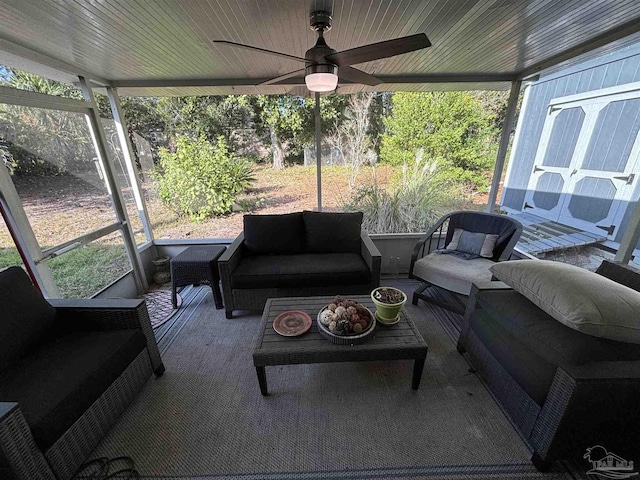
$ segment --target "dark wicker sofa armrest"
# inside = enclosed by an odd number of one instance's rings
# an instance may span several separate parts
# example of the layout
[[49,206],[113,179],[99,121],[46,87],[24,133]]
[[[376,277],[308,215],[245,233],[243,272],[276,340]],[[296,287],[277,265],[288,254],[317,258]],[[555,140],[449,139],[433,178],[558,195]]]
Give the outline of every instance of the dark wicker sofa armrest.
[[380,284],[381,264],[381,254],[380,252],[366,232],[361,232],[361,255],[371,271],[371,289],[377,288]]
[[635,381],[640,385],[640,361],[601,361],[597,362],[592,362],[582,365],[564,365],[560,367],[564,372],[576,381],[607,381],[612,380]]
[[153,369],[157,376],[165,372],[152,328],[146,304],[143,299],[49,299],[49,303],[57,310],[56,320],[62,328],[70,330],[115,330],[140,328],[147,339],[147,346]]
[[54,480],[56,479],[43,454],[36,444],[29,427],[17,403],[11,402],[0,402],[0,478],[10,480],[29,480],[33,479]]
[[466,343],[467,337],[470,327],[471,318],[476,308],[477,295],[479,291],[490,290],[511,290],[512,288],[508,285],[500,281],[479,281],[473,283],[466,307],[463,322],[457,344],[457,349],[460,353],[464,353],[466,350]]
[[595,272],[616,282],[640,292],[640,271],[637,269],[629,265],[617,262],[614,262],[604,259],[601,264]]
[[231,287],[231,274],[240,261],[242,260],[244,251],[243,247],[244,241],[244,233],[240,233],[232,243],[220,257],[218,260],[218,266],[220,278],[222,286],[222,291],[226,314],[227,318],[231,318],[232,313],[234,309],[234,304],[233,295]]
[[230,274],[243,257],[243,252],[244,234],[240,233],[232,243],[219,258],[218,263],[221,277],[222,279],[223,273]]
[[[562,366],[557,369],[555,376],[532,432],[531,442],[539,456],[544,460],[551,460],[570,454],[583,453],[587,447],[603,444],[621,454],[624,454],[616,449],[630,447],[636,452],[640,442],[637,432],[640,427],[640,413],[637,408],[637,402],[640,397],[640,361],[618,361],[614,362],[593,362],[578,366]],[[619,446],[613,442],[620,442]]]

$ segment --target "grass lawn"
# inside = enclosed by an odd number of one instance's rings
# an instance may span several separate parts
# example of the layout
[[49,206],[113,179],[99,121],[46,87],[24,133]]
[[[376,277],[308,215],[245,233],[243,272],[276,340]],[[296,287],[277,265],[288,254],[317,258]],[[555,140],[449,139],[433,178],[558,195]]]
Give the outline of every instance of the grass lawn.
[[[63,298],[87,298],[128,272],[131,268],[126,253],[122,245],[94,244],[89,244],[47,261],[55,282],[58,287]],[[0,252],[0,269],[15,265],[20,267],[23,263],[16,249],[2,248]]]

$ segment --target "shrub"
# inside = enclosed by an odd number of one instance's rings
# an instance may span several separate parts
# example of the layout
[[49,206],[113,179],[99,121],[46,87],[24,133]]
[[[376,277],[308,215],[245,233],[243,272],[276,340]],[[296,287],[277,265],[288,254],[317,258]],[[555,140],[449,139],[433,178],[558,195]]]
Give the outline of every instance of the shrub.
[[159,185],[158,192],[162,201],[179,214],[188,215],[192,221],[200,221],[212,215],[222,215],[230,212],[236,196],[247,188],[253,180],[252,166],[245,160],[236,158],[229,150],[223,137],[219,137],[214,147],[203,137],[193,141],[181,136],[177,141],[176,152],[172,153],[166,149],[160,149],[160,162],[161,172],[157,176]]
[[451,183],[443,180],[436,172],[436,164],[423,161],[419,155],[411,167],[404,163],[399,180],[391,189],[387,190],[377,185],[375,175],[371,184],[359,187],[353,193],[349,202],[341,207],[346,211],[363,211],[363,229],[369,233],[414,233],[423,232],[445,213],[465,206],[468,202],[460,189],[456,189]]

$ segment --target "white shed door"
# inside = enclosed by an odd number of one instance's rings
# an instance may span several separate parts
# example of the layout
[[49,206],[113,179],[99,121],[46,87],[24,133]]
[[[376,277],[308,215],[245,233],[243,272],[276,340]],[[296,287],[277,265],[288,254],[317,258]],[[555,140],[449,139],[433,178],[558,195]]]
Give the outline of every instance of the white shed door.
[[534,214],[597,234],[604,234],[610,239],[614,239],[638,178],[640,150],[640,90],[613,93],[608,91],[589,92],[593,96],[585,98],[581,95],[553,100],[550,105],[549,115],[544,126],[534,168],[531,174],[525,206]]

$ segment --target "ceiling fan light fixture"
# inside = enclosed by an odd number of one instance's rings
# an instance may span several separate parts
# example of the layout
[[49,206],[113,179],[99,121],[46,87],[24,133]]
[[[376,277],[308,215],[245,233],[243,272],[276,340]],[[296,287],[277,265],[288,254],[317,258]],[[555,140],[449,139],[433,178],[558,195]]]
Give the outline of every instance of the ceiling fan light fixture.
[[327,64],[313,64],[306,67],[305,72],[305,82],[308,89],[312,92],[328,92],[333,91],[337,88],[338,78],[337,72],[339,68],[335,65]]

